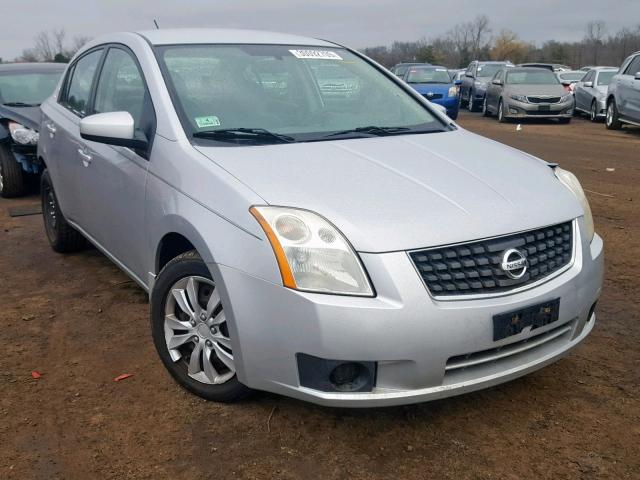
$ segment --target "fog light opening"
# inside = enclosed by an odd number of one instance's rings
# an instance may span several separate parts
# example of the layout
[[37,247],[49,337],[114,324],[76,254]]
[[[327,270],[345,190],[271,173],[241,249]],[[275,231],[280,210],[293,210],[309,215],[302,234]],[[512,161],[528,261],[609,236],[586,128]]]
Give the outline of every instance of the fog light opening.
[[368,380],[368,371],[359,363],[350,362],[348,363],[341,363],[332,370],[329,376],[329,380],[336,390],[345,391],[356,391],[362,388]]

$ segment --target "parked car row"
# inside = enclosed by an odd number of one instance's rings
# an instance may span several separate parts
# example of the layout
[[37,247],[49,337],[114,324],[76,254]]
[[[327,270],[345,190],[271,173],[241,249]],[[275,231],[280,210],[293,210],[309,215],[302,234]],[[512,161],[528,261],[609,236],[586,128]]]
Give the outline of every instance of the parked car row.
[[[454,101],[459,96],[457,83],[443,67],[411,65],[403,74],[404,81],[353,50],[328,41],[264,32],[225,30],[158,30],[106,35],[91,41],[72,59],[54,93],[42,103],[37,158],[42,170],[41,193],[45,235],[54,251],[66,254],[93,244],[150,294],[151,336],[163,365],[180,385],[206,399],[234,402],[256,388],[326,405],[359,407],[416,403],[486,388],[532,372],[558,359],[582,342],[594,327],[603,274],[603,241],[595,232],[591,210],[577,177],[561,168],[461,129],[426,99]],[[502,113],[527,112],[519,99],[529,79],[537,81],[544,96],[552,80],[563,96],[565,91],[551,71],[476,61],[467,71],[465,97],[472,107],[489,98],[510,98]]]
[[556,118],[561,123],[569,123],[575,114],[587,114],[593,122],[604,118],[607,129],[619,129],[625,124],[640,126],[640,51],[628,56],[619,69],[614,67],[590,66],[575,72],[564,66],[553,64],[523,64],[516,66],[508,62],[492,62],[472,61],[461,77],[459,103],[472,111],[481,110],[485,116],[495,115],[500,122],[516,119],[535,118]]

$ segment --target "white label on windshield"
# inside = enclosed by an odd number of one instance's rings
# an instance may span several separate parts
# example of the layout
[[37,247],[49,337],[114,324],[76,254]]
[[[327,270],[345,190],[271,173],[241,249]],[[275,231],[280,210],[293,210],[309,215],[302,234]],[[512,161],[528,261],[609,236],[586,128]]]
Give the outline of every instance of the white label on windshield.
[[296,58],[303,59],[314,59],[337,60],[343,60],[341,56],[336,53],[332,51],[320,50],[289,50]]

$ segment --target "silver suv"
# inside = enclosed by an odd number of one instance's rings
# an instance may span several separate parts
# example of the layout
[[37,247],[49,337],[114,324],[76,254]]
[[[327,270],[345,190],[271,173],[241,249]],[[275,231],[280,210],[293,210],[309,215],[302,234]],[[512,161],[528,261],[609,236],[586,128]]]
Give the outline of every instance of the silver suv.
[[625,60],[618,72],[611,81],[608,88],[607,95],[606,125],[608,129],[616,130],[621,128],[624,123],[636,125],[640,125],[640,52],[636,52]]
[[88,239],[150,294],[152,338],[163,364],[182,386],[209,400],[233,401],[258,388],[327,405],[370,406],[412,403],[459,394],[504,382],[554,362],[585,339],[593,327],[603,272],[603,241],[594,232],[591,211],[579,183],[569,171],[462,130],[391,73],[354,51],[326,41],[272,33],[226,30],[158,30],[149,32],[112,34],[92,41],[71,61],[57,94],[44,103],[39,154],[47,169],[41,177],[45,230],[53,250],[66,252],[82,248]]

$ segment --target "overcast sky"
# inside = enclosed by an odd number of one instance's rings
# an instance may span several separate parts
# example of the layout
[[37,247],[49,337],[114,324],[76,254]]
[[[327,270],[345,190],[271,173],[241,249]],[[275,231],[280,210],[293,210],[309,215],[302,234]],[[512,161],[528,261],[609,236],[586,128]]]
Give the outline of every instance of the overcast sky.
[[548,39],[577,40],[583,38],[586,22],[599,18],[606,22],[609,31],[640,25],[640,0],[364,0],[68,0],[45,1],[41,0],[3,1],[0,19],[0,57],[13,60],[24,48],[32,46],[34,35],[41,30],[64,28],[70,38],[76,35],[98,36],[109,31],[153,29],[153,18],[157,19],[161,28],[178,27],[216,27],[253,28],[325,38],[357,48],[391,43],[395,40],[416,40],[422,37],[430,38],[446,31],[457,23],[470,20],[482,12],[489,17],[494,34],[505,28],[515,31],[523,39],[540,43]]

